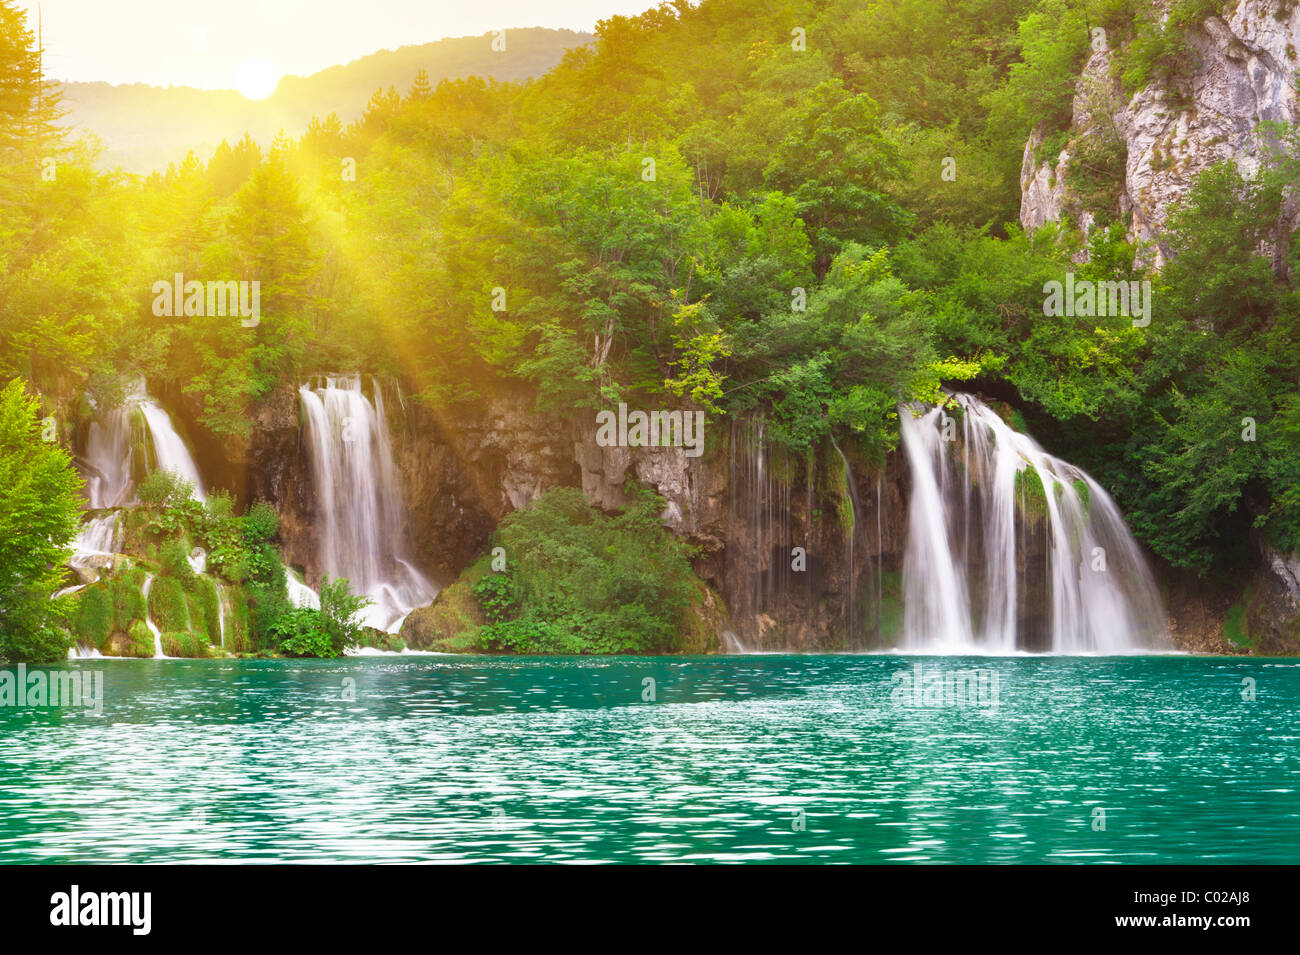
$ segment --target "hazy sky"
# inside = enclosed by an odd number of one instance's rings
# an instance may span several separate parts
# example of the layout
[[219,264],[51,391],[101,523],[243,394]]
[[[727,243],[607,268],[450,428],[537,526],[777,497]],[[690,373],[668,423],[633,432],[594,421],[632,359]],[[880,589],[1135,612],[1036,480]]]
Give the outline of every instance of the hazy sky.
[[[657,6],[657,0],[41,0],[47,73],[54,79],[233,88],[236,66],[251,57],[269,59],[280,73],[305,75],[379,50],[458,36],[477,35],[504,27],[540,26],[590,31],[598,20],[614,14],[635,14]],[[38,0],[19,0],[26,8],[34,31]]]

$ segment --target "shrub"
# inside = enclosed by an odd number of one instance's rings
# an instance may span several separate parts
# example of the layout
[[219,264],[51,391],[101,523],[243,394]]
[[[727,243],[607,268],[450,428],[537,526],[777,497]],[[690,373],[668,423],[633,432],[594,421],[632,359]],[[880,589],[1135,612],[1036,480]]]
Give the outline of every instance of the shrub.
[[159,553],[159,561],[164,575],[178,580],[187,588],[191,586],[195,579],[195,573],[189,561],[190,551],[183,540],[173,539],[165,542],[161,547]]
[[279,517],[274,507],[263,501],[257,501],[250,509],[248,513],[242,520],[243,541],[251,547],[270,541],[278,531]]
[[270,634],[277,641],[279,652],[287,656],[333,658],[341,655],[341,651],[335,649],[333,642],[323,626],[320,612],[310,608],[289,608],[280,614],[270,628]]
[[473,589],[490,623],[480,631],[480,643],[487,649],[520,653],[659,652],[673,648],[695,584],[686,546],[672,537],[661,524],[662,498],[643,489],[630,488],[634,504],[621,514],[612,518],[593,509],[578,489],[564,488],[551,490],[527,507],[505,518],[495,541],[505,548],[510,572],[486,574]]

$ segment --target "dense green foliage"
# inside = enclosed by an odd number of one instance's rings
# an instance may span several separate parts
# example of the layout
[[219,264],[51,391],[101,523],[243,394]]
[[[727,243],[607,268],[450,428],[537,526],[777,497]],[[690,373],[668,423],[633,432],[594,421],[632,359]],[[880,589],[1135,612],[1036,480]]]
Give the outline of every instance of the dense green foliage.
[[636,490],[634,504],[616,517],[605,516],[591,507],[577,489],[554,489],[501,522],[495,543],[505,551],[505,570],[486,573],[472,589],[488,623],[480,630],[479,643],[486,650],[521,653],[650,653],[671,651],[682,628],[682,618],[694,592],[694,578],[685,547],[664,529],[659,517],[664,501],[652,493]]
[[357,613],[370,603],[370,598],[351,594],[347,579],[325,579],[320,584],[320,608],[296,608],[282,612],[271,626],[270,632],[278,642],[278,650],[286,656],[332,658],[341,656],[346,649],[353,648],[359,644],[362,631],[356,620]]
[[[22,380],[15,380],[0,389],[0,656],[9,660],[46,662],[67,655],[67,642],[59,633],[48,597],[63,581],[62,565],[67,553],[64,544],[72,538],[78,524],[80,479],[72,467],[69,453],[56,443],[43,439],[37,402],[26,394]],[[111,621],[112,607],[106,598],[96,615]]]

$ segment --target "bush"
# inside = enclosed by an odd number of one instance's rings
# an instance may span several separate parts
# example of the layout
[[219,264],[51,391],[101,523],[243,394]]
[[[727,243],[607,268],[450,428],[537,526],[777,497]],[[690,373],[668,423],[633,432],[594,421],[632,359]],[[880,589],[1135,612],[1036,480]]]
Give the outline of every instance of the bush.
[[268,542],[278,533],[279,517],[274,507],[263,501],[257,501],[250,509],[248,513],[242,520],[242,530],[245,543],[251,547]]
[[175,471],[155,470],[146,476],[137,488],[136,495],[142,505],[152,509],[161,509],[166,507],[179,505],[192,498],[194,489],[192,484]]
[[333,642],[323,626],[320,612],[310,608],[292,608],[281,613],[269,630],[278,643],[279,652],[287,656],[302,657],[334,658],[341,655],[341,651],[335,649]]
[[159,561],[163,574],[179,581],[187,588],[191,586],[195,579],[195,573],[189,561],[190,551],[183,540],[173,539],[165,542],[161,547],[159,553]]
[[529,618],[485,625],[479,632],[479,640],[484,648],[494,652],[525,654],[579,654],[588,649],[581,637],[575,634],[566,632],[552,622],[535,618]]
[[509,572],[486,574],[473,588],[489,624],[480,631],[480,643],[488,650],[525,653],[648,653],[672,650],[683,618],[695,589],[686,546],[672,537],[661,524],[662,498],[642,489],[631,488],[634,504],[617,517],[608,517],[592,508],[578,489],[564,488],[549,491],[526,508],[505,518],[495,541],[506,550]]

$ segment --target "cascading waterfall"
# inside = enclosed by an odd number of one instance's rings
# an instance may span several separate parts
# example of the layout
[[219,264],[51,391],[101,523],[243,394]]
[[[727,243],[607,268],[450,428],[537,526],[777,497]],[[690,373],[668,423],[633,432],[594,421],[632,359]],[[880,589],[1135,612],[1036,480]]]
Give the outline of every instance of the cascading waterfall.
[[856,580],[856,542],[859,526],[859,516],[862,512],[859,503],[855,479],[848,459],[832,437],[831,444],[843,464],[843,476],[848,494],[851,511],[851,525],[846,535],[847,566],[848,570],[846,593],[846,630],[851,644],[856,642],[858,624],[855,604]]
[[154,659],[168,659],[163,648],[161,638],[161,632],[157,625],[153,622],[151,614],[148,609],[148,601],[155,575],[147,574],[142,589],[145,602],[145,622],[154,638],[155,651]]
[[[73,566],[84,567],[103,566],[118,552],[120,545],[120,509],[135,503],[135,478],[155,470],[173,471],[192,483],[197,499],[205,500],[205,489],[194,459],[167,412],[146,392],[142,381],[131,385],[121,405],[101,412],[89,425],[86,446],[80,462],[84,475],[88,509],[96,513],[88,518],[74,543]],[[144,447],[144,435],[137,428],[147,431],[148,447]],[[142,449],[144,460],[137,460],[137,451]]]
[[[193,485],[196,498],[205,500],[205,488],[194,459],[167,412],[147,393],[142,382],[136,382],[130,388],[121,404],[100,414],[90,424],[82,463],[86,476],[86,488],[90,509],[104,509],[124,506],[134,503],[134,480],[139,474],[159,470],[174,471]],[[148,435],[150,445],[143,461],[136,460],[141,435],[134,433],[137,411]]]
[[925,650],[1003,652],[1029,648],[1065,653],[1116,652],[1163,646],[1167,638],[1163,608],[1148,568],[1116,505],[1103,488],[1084,471],[1044,451],[1035,441],[1009,427],[993,410],[972,395],[955,394],[952,416],[942,408],[900,408],[902,441],[913,478],[903,579],[905,648]]
[[411,565],[407,556],[405,512],[384,411],[382,388],[373,379],[368,397],[360,375],[316,378],[300,387],[300,401],[310,454],[318,515],[317,532],[322,572],[332,578],[347,578],[354,593],[368,595],[374,602],[359,615],[363,624],[395,633],[410,610],[430,603],[438,591],[435,585]]

